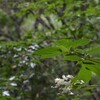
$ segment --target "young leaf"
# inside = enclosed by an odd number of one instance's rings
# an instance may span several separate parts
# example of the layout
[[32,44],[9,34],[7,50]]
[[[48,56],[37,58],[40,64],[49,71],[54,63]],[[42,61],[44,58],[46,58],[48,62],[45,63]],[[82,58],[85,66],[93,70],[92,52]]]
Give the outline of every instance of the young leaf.
[[71,40],[65,39],[60,39],[62,40],[58,40],[55,44],[59,46],[63,46],[67,48],[68,49],[70,49],[71,45],[69,45],[73,42]]
[[80,57],[76,55],[68,55],[70,56],[66,56],[65,55],[64,60],[73,61],[81,61],[82,60],[81,57]]
[[89,43],[90,41],[87,39],[78,39],[80,40],[76,40],[71,43],[73,44],[69,44],[74,48],[79,46],[83,46]]
[[62,53],[59,48],[60,47],[47,47],[49,48],[44,48],[36,51],[35,54],[36,54],[42,57],[43,58],[49,58],[54,57],[61,54]]
[[60,50],[64,53],[66,53],[70,51],[65,47],[61,45],[60,47],[60,45],[55,47],[59,48],[59,50]]
[[67,39],[60,39],[62,40],[58,40],[55,44],[57,45],[61,45],[67,48],[68,49],[72,48],[70,47],[74,48],[79,46],[83,46],[89,43],[90,41],[87,39],[81,39],[72,41]]

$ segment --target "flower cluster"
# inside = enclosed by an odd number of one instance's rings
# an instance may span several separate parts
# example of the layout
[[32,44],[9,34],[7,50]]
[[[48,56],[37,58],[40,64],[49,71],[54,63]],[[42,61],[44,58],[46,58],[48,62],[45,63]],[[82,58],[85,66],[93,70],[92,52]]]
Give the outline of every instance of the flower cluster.
[[56,84],[54,88],[60,88],[58,89],[62,92],[59,93],[67,93],[71,95],[73,95],[73,92],[71,91],[72,89],[72,85],[71,84],[73,78],[75,78],[71,75],[66,75],[68,76],[62,75],[62,78],[56,78],[55,81]]
[[70,95],[74,95],[74,93],[72,91],[74,86],[77,85],[81,85],[85,83],[83,80],[77,80],[73,85],[72,81],[74,77],[71,75],[65,75],[67,76],[63,75],[62,74],[62,78],[57,78],[55,79],[55,83],[56,85],[52,88],[56,88],[59,89],[60,93],[61,94],[62,94],[66,93]]

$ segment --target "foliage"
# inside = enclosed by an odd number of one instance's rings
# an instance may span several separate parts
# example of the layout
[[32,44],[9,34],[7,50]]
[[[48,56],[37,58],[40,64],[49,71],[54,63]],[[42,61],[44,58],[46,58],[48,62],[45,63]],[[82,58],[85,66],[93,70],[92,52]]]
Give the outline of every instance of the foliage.
[[[22,1],[24,0],[16,1],[11,1],[7,0],[5,1],[1,0],[0,3],[0,72],[0,99],[9,100],[7,99],[14,100],[55,100],[83,100],[96,98],[96,99],[100,98],[98,94],[100,82],[99,80],[100,70],[99,66],[100,66],[100,25],[100,4],[99,0],[86,0],[82,1],[78,0],[32,0]],[[50,87],[55,86],[54,82],[55,78],[68,75],[69,74],[74,76],[74,77],[70,85],[73,86],[73,91],[75,95],[64,94],[62,95],[57,95],[58,90]],[[79,84],[82,79],[86,84]],[[77,85],[72,85],[75,83]],[[96,95],[95,97],[94,92]]]
[[[100,60],[98,63],[98,59],[100,59],[100,57],[96,57],[96,60],[95,58],[95,54],[100,54],[100,52],[99,47],[95,46],[97,47],[92,48],[89,50],[84,50],[87,49],[88,49],[91,44],[88,44],[91,42],[88,42],[90,41],[86,39],[82,39],[71,41],[70,39],[70,41],[67,39],[61,39],[63,40],[59,40],[54,44],[57,44],[53,47],[49,47],[44,49],[41,49],[35,52],[35,54],[37,54],[41,56],[42,58],[46,58],[55,57],[57,55],[62,54],[64,58],[63,60],[74,61],[76,61],[76,64],[79,64],[81,67],[82,65],[82,67],[78,73],[73,80],[72,84],[76,84],[77,80],[82,80],[86,83],[89,82],[92,76],[92,73],[94,73],[98,75],[100,75],[100,70],[99,65],[100,67]],[[82,51],[80,51],[80,49],[84,49]],[[86,45],[88,46],[88,48],[86,46]],[[83,51],[84,51],[86,52],[81,52]],[[69,44],[71,45],[66,45]],[[95,48],[97,49],[94,49]]]

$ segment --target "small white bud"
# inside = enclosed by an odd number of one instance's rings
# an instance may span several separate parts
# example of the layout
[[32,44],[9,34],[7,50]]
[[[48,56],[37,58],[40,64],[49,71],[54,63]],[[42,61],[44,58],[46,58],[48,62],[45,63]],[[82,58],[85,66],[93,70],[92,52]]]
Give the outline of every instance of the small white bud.
[[11,81],[15,79],[15,76],[13,76],[8,79]]
[[61,79],[60,78],[56,78],[55,81],[55,83],[59,82]]
[[80,84],[84,84],[85,82],[82,80],[80,80]]
[[31,68],[33,68],[37,65],[35,63],[30,63]]
[[9,91],[3,91],[2,95],[5,96],[10,96],[10,95]]
[[68,93],[71,95],[74,95],[74,93],[72,92]]
[[17,84],[15,83],[10,83],[11,86],[17,86]]

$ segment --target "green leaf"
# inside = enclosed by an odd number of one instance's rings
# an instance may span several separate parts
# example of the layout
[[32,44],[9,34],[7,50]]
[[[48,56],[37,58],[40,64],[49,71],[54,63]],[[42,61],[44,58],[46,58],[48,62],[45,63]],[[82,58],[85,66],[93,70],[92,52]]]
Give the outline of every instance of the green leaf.
[[68,55],[70,56],[66,56],[65,55],[64,60],[73,61],[81,61],[82,60],[81,57],[80,57],[76,55]]
[[55,47],[59,48],[59,50],[60,50],[64,53],[66,53],[70,51],[65,47],[61,45],[60,47],[60,45]]
[[73,42],[71,40],[65,39],[60,39],[62,40],[58,40],[55,44],[59,46],[63,46],[67,48],[68,49],[70,49],[71,45],[69,45]]
[[100,64],[100,58],[95,57],[97,58],[90,57],[92,58],[87,58],[83,60],[83,63],[86,64]]
[[67,39],[60,39],[62,40],[58,40],[55,44],[57,45],[61,45],[67,48],[68,49],[72,48],[70,47],[74,48],[79,46],[83,46],[89,43],[89,40],[87,39],[81,39],[72,41]]
[[87,50],[87,53],[90,55],[100,54],[100,47],[94,47],[96,48],[91,48]]
[[100,64],[94,64],[96,65],[88,64],[83,64],[84,67],[90,70],[98,75],[100,75]]
[[100,63],[100,58],[96,58],[98,57],[94,58],[90,58],[90,60],[93,62]]
[[35,54],[36,54],[42,57],[43,58],[49,58],[54,57],[61,54],[62,53],[59,48],[60,47],[47,47],[49,48],[44,48],[36,51]]
[[78,39],[80,40],[76,40],[71,43],[73,44],[69,44],[74,48],[79,46],[83,46],[89,43],[90,41],[87,39]]
[[86,66],[82,66],[78,74],[75,78],[74,81],[79,80],[83,80],[84,82],[88,82],[91,78],[92,74],[90,70],[86,69]]

